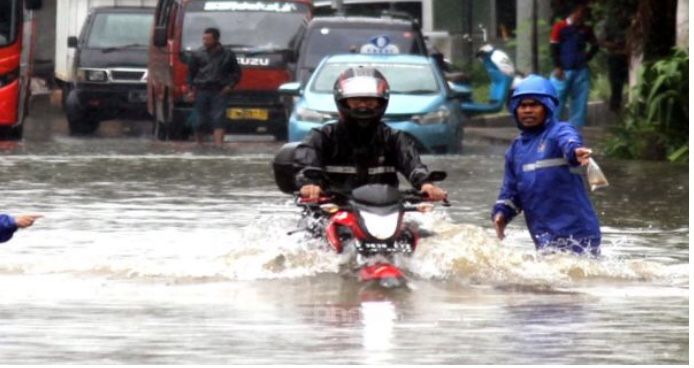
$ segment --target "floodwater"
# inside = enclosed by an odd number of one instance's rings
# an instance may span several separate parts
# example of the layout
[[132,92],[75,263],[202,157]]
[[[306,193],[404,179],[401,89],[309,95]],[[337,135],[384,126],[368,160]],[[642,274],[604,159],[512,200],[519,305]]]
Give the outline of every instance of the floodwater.
[[424,240],[414,257],[402,261],[411,278],[412,290],[388,292],[362,288],[355,280],[337,275],[339,259],[298,235],[286,235],[295,225],[299,213],[289,198],[275,188],[269,163],[277,143],[231,142],[225,150],[156,142],[139,137],[79,139],[59,135],[33,134],[23,144],[0,151],[3,213],[37,212],[45,215],[31,229],[19,231],[13,240],[0,246],[0,362],[7,364],[95,364],[128,363],[159,364],[261,363],[486,364],[687,364],[689,360],[688,168],[662,163],[598,160],[612,185],[591,195],[601,219],[604,255],[598,260],[567,255],[536,255],[521,218],[510,225],[508,239],[498,243],[489,224],[489,209],[500,184],[504,148],[468,141],[463,156],[424,157],[429,167],[448,170],[449,179],[442,184],[448,189],[454,206],[412,218],[437,234]]

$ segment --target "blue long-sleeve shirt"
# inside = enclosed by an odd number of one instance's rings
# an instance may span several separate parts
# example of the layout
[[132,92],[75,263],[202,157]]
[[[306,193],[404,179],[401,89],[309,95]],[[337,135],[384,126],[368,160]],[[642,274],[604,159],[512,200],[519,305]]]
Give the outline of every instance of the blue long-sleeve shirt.
[[0,214],[0,243],[5,242],[11,239],[14,233],[17,229],[17,226],[13,217],[9,215],[4,214]]

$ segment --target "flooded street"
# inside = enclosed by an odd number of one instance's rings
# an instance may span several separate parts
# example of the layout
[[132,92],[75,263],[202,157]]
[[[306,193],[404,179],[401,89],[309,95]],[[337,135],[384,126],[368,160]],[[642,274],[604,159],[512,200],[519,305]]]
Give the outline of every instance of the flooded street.
[[5,364],[136,364],[346,363],[363,364],[687,364],[689,360],[689,290],[688,167],[655,162],[612,161],[597,157],[612,186],[591,194],[603,230],[603,257],[595,260],[566,255],[537,256],[521,217],[511,224],[506,241],[495,240],[488,215],[502,178],[503,147],[467,141],[463,156],[425,156],[429,167],[448,171],[450,177],[443,183],[454,206],[412,218],[437,234],[424,240],[413,257],[404,261],[414,290],[387,292],[362,288],[355,280],[337,275],[339,259],[298,235],[285,235],[296,226],[299,210],[274,184],[270,163],[278,143],[230,142],[225,149],[199,148],[192,144],[159,143],[143,136],[82,139],[68,137],[41,115],[23,143],[0,151],[0,174],[3,178],[2,211],[11,213],[36,212],[44,215],[33,228],[17,232],[13,240],[0,246],[0,361]]

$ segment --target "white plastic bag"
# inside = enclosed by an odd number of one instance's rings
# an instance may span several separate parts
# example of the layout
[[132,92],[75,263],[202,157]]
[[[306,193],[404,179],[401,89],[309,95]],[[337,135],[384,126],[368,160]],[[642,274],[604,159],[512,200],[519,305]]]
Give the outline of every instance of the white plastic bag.
[[593,159],[594,158],[589,158],[589,163],[587,167],[587,179],[591,189],[591,191],[595,191],[596,189],[609,186],[609,183],[606,178],[602,171],[598,165]]

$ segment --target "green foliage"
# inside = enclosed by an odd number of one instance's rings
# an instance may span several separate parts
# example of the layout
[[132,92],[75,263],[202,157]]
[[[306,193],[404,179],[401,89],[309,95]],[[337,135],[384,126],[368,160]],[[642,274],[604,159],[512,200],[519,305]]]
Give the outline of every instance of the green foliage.
[[615,130],[615,137],[607,142],[606,154],[624,158],[651,159],[678,161],[687,161],[688,154],[688,54],[686,49],[675,49],[671,57],[647,65],[639,71],[638,83],[632,91],[632,97],[625,111],[622,122]]

